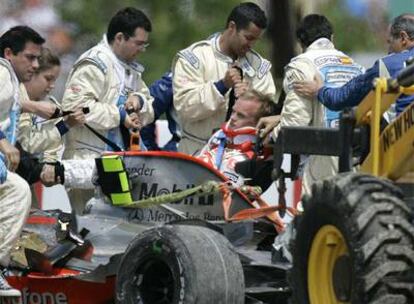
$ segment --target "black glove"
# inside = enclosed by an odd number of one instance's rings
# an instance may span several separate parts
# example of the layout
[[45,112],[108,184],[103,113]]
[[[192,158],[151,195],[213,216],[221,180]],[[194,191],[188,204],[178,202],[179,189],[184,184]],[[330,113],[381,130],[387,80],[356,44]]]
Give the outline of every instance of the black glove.
[[22,178],[26,180],[29,185],[30,185],[40,180],[40,175],[43,167],[43,163],[40,163],[38,158],[34,157],[29,153],[23,150],[23,149],[18,141],[15,146],[20,152],[20,160],[19,165],[16,171]]

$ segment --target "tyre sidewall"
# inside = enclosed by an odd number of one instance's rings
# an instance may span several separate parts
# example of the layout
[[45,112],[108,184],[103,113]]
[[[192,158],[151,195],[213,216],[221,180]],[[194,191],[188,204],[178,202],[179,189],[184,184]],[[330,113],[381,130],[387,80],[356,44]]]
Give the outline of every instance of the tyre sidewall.
[[308,261],[312,243],[319,229],[326,225],[332,225],[340,231],[346,243],[351,264],[351,303],[409,303],[413,299],[412,292],[412,281],[406,281],[407,271],[414,264],[409,256],[412,251],[413,229],[410,223],[411,216],[408,209],[400,199],[401,195],[400,191],[393,185],[389,181],[362,174],[349,173],[339,175],[313,185],[312,195],[303,198],[304,213],[294,219],[295,239],[291,241],[291,249],[293,257],[293,266],[288,276],[293,292],[293,303],[309,303],[308,278]]
[[191,303],[195,303],[195,295],[192,287],[192,283],[195,279],[194,267],[191,263],[191,259],[189,258],[189,254],[181,240],[167,230],[162,231],[163,237],[153,229],[145,232],[131,243],[126,252],[119,268],[117,279],[117,301],[120,303],[138,303],[149,304],[142,301],[137,302],[137,297],[140,293],[136,285],[140,277],[140,269],[142,271],[146,264],[155,260],[160,260],[168,266],[172,274],[174,282],[174,290],[171,304]]
[[[294,303],[309,303],[308,284],[308,271],[307,266],[313,240],[318,232],[323,226],[332,225],[336,227],[343,235],[346,242],[351,238],[347,234],[348,230],[344,228],[343,217],[338,214],[338,210],[335,210],[326,205],[321,201],[317,202],[313,201],[307,201],[308,205],[306,209],[307,215],[305,218],[298,218],[295,224],[296,228],[296,238],[294,242],[295,245],[293,251],[294,261],[294,265],[292,272],[289,276],[289,280],[295,290],[294,297]],[[291,280],[293,276],[295,276],[295,280]],[[348,253],[352,256],[352,251]],[[350,245],[347,243],[348,249]]]

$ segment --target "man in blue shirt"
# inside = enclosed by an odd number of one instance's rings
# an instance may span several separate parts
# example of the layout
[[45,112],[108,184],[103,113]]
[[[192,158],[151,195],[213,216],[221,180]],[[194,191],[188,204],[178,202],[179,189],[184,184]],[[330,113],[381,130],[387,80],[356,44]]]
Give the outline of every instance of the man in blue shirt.
[[[374,65],[364,73],[354,78],[343,86],[338,88],[332,88],[324,86],[318,78],[314,81],[296,81],[293,86],[297,93],[308,98],[318,97],[316,98],[329,109],[338,111],[348,107],[357,106],[373,87],[373,80],[378,77],[396,77],[401,70],[406,67],[406,61],[414,56],[414,14],[404,14],[395,18],[390,27],[388,40],[389,50],[390,54],[376,61]],[[397,114],[403,111],[406,106],[414,101],[414,96],[401,95],[397,101],[395,107]]]
[[[168,72],[163,75],[161,79],[155,81],[149,88],[150,94],[154,99],[153,103],[154,115],[154,122],[146,126],[140,131],[141,137],[146,148],[149,150],[177,151],[177,146],[181,137],[179,133],[176,115],[174,108],[173,101],[172,78],[172,72]],[[168,122],[168,127],[172,137],[161,149],[156,142],[155,127],[155,123],[164,112]]]

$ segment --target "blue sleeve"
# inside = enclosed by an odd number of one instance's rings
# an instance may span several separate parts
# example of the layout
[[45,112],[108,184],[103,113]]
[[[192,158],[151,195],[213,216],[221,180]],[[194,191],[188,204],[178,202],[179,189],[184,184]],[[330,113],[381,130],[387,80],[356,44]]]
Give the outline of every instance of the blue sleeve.
[[0,130],[0,140],[4,139],[5,138],[6,138],[5,134]]
[[141,131],[141,137],[146,147],[150,150],[160,150],[156,142],[155,129],[155,121],[159,119],[161,115],[169,111],[169,110],[173,105],[172,73],[168,72],[164,74],[162,78],[154,82],[149,88],[150,93],[154,98],[153,104],[154,114],[154,122],[144,127]]
[[176,115],[173,115],[172,110],[174,109],[170,109],[168,110],[170,111],[166,112],[166,116],[168,124],[168,128],[170,132],[170,133],[174,135],[175,134],[178,138],[177,130],[179,129],[178,125],[178,121],[176,119]]
[[171,73],[166,73],[162,78],[154,82],[149,88],[150,93],[154,98],[153,104],[154,112],[154,121],[156,120],[172,106],[173,102],[173,94]]
[[379,65],[378,61],[369,69],[364,73],[352,79],[345,84],[341,87],[336,88],[332,88],[324,86],[318,92],[318,100],[330,110],[339,111],[345,108],[349,107],[353,107],[359,104],[362,100],[369,92],[373,87],[373,80],[379,76]]
[[172,138],[173,139],[171,139],[162,147],[162,151],[170,151],[177,152],[178,150],[178,142],[176,141]]
[[155,122],[154,122],[150,124],[141,129],[140,133],[142,140],[144,144],[147,148],[149,150],[160,150],[160,149],[156,142],[155,135]]
[[221,94],[223,97],[226,94],[229,89],[230,88],[226,88],[226,86],[224,84],[223,80],[221,80],[214,83],[214,84],[217,89]]
[[123,125],[124,124],[127,113],[126,113],[125,109],[121,108],[123,109],[119,108],[120,120],[120,125]]
[[58,122],[55,126],[58,130],[61,136],[61,137],[69,131],[69,128],[68,127],[63,120],[62,120]]

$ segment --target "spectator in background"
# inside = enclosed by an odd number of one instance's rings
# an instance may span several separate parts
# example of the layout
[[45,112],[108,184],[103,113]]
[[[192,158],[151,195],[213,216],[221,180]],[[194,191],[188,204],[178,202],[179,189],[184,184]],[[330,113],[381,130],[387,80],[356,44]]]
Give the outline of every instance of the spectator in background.
[[58,100],[62,100],[65,88],[65,84],[73,65],[75,62],[79,54],[75,54],[75,46],[70,27],[60,26],[52,29],[49,32],[48,38],[46,42],[46,46],[59,58],[61,63],[59,76],[55,83],[52,93],[54,97]]
[[[154,110],[154,122],[142,128],[140,134],[145,147],[149,150],[177,151],[177,147],[180,140],[176,115],[173,103],[172,72],[168,72],[163,75],[161,79],[155,81],[149,88],[151,96],[154,98],[153,106]],[[173,137],[161,148],[158,145],[156,139],[156,126],[155,122],[159,119],[162,114],[166,115],[169,130]]]
[[2,18],[0,30],[3,33],[11,27],[21,24],[27,25],[34,29],[41,35],[47,38],[50,30],[61,24],[61,20],[54,8],[48,1],[42,0],[23,0],[14,2],[13,6]]
[[1,2],[0,13],[0,35],[4,33],[9,29],[22,23],[19,21],[21,8],[21,4],[16,1],[7,1],[7,0],[2,3]]
[[72,66],[77,57],[72,54],[73,42],[71,35],[71,27],[63,23],[59,15],[55,9],[55,2],[46,0],[15,0],[5,4],[0,17],[0,34],[14,26],[23,24],[29,26],[46,38],[46,46],[54,52],[61,60],[61,72],[53,93],[58,100],[62,100],[66,79]]

